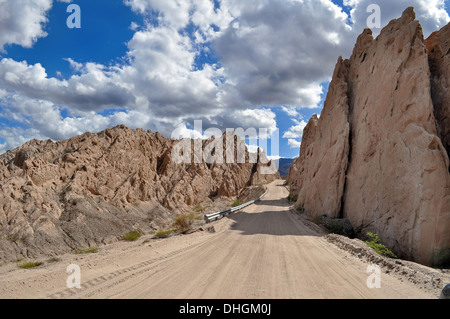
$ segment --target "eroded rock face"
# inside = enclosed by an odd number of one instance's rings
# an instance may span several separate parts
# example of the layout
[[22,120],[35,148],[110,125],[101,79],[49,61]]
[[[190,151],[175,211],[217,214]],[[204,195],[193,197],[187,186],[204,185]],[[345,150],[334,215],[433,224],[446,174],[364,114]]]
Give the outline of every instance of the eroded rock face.
[[435,110],[435,114],[441,139],[448,153],[450,153],[450,68],[450,24],[438,31],[433,33],[425,42],[428,50],[429,62],[431,73],[431,86],[432,98]]
[[347,96],[348,92],[347,84],[345,80],[346,63],[341,59],[339,59],[330,85],[326,102],[320,120],[314,115],[304,129],[302,145],[302,151],[297,161],[293,164],[287,181],[291,186],[291,193],[297,195],[299,205],[303,206],[304,210],[315,216],[321,216],[325,211],[328,217],[339,217],[341,210],[341,199],[343,195],[349,148],[349,139],[348,100]]
[[[216,196],[237,196],[246,186],[271,181],[280,176],[276,174],[256,178],[257,167],[265,164],[248,162],[249,154],[244,145],[245,163],[217,163],[200,158],[199,163],[189,162],[175,163],[172,151],[179,141],[166,138],[158,133],[146,132],[140,129],[132,130],[123,125],[95,134],[89,133],[59,142],[33,140],[18,148],[0,156],[0,261],[14,260],[22,256],[31,257],[63,253],[78,247],[85,247],[107,243],[133,229],[138,229],[144,232],[169,227],[175,214],[191,210],[193,206]],[[211,144],[212,140],[199,140],[202,150]],[[242,141],[236,137],[234,152]]]
[[[302,143],[300,158],[295,169],[304,180],[294,185],[293,191],[299,193],[297,205],[302,205],[309,215],[349,218],[357,233],[363,234],[370,231],[378,233],[381,241],[394,250],[399,256],[430,265],[450,246],[450,190],[449,159],[441,139],[445,140],[447,124],[442,124],[449,109],[448,90],[444,89],[448,79],[448,62],[446,58],[438,59],[428,54],[421,28],[412,8],[407,8],[400,19],[391,21],[374,40],[369,28],[359,36],[352,55],[349,60],[338,62],[324,109],[319,119],[313,117],[311,126],[316,127]],[[436,48],[435,52],[444,50],[448,44],[444,28],[442,32],[435,34],[427,46]],[[440,73],[430,72],[429,57]],[[433,100],[430,81],[435,78]],[[341,93],[334,87],[340,82]],[[331,145],[338,145],[333,153]],[[317,177],[323,170],[323,176]],[[325,203],[316,204],[319,200]]]

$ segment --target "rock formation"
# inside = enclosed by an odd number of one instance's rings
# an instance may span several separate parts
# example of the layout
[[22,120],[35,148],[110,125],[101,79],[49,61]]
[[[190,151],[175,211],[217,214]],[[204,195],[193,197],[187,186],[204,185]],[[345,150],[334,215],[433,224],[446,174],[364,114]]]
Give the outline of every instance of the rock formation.
[[288,182],[291,186],[291,194],[298,195],[298,203],[303,206],[304,211],[321,213],[326,210],[328,217],[338,217],[341,207],[341,199],[343,195],[349,148],[349,134],[347,86],[345,79],[345,63],[340,59],[334,73],[333,79],[330,84],[321,119],[314,115],[304,129],[300,156],[290,170],[298,170],[295,174],[290,171]]
[[425,41],[429,55],[429,62],[431,73],[431,90],[434,107],[435,116],[438,123],[439,134],[448,154],[450,151],[450,70],[450,24],[439,31],[435,32]]
[[437,265],[448,261],[450,245],[450,185],[448,147],[449,143],[449,43],[449,26],[433,34],[426,42],[412,7],[407,8],[400,19],[392,20],[375,40],[368,28],[359,36],[351,57],[346,61],[339,57],[321,117],[312,118],[305,129],[300,156],[290,172],[291,196],[298,195],[297,206],[303,206],[304,210],[312,216],[344,217],[350,220],[356,232],[362,235],[369,231],[378,233],[381,241],[402,257],[430,265]]
[[[243,141],[232,133],[231,139],[235,141],[233,151],[243,147],[246,163],[217,163],[202,156],[197,163],[191,161],[178,163],[172,161],[173,149],[181,142],[139,129],[133,131],[123,125],[96,134],[88,133],[63,141],[54,142],[33,140],[14,150],[0,156],[0,261],[14,260],[22,256],[33,257],[63,253],[75,248],[95,246],[113,241],[131,230],[136,229],[146,232],[169,226],[176,213],[191,210],[193,206],[216,196],[236,197],[247,185],[255,185],[275,179],[278,175],[263,175],[258,173],[258,168],[272,164],[249,162],[249,154]],[[195,140],[203,151],[215,140]],[[193,140],[187,140],[191,148]],[[224,143],[227,135],[223,134]],[[224,147],[223,154],[228,148]]]

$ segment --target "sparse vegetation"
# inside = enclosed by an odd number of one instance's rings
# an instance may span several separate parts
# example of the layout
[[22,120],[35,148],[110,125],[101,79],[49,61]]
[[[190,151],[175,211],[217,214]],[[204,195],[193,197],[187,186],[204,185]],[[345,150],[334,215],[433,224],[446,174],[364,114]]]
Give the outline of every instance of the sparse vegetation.
[[162,230],[158,231],[155,235],[155,237],[160,238],[166,238],[168,237],[176,231],[173,230]]
[[355,233],[353,227],[348,219],[344,218],[331,218],[324,215],[320,216],[316,216],[312,218],[314,223],[323,227],[328,231],[328,233],[341,235],[350,238],[354,238]]
[[62,261],[62,260],[61,258],[53,257],[49,259],[48,258],[47,263],[54,263]]
[[300,205],[296,208],[297,212],[298,212],[302,214],[305,212],[303,205]]
[[175,221],[173,225],[178,233],[185,233],[190,230],[194,221],[195,217],[195,213],[190,213],[188,214],[181,214],[177,215]]
[[389,249],[386,246],[379,242],[378,234],[373,234],[375,233],[368,232],[366,235],[372,240],[366,241],[364,241],[368,246],[372,248],[379,254],[385,257],[392,258],[397,258],[397,256]]
[[298,198],[298,195],[290,195],[286,198],[291,202],[297,202]]
[[232,207],[236,207],[242,205],[243,203],[238,199],[237,199],[232,203]]
[[438,268],[450,269],[450,247],[449,247],[438,250],[436,250],[433,255],[433,267]]
[[34,268],[39,266],[43,264],[42,262],[28,262],[23,264],[22,264],[18,266],[19,268],[26,269]]
[[134,241],[138,240],[141,236],[141,233],[139,231],[135,230],[136,231],[132,231],[126,234],[121,238],[126,241]]
[[80,248],[75,250],[75,254],[82,254],[97,253],[98,251],[98,247],[93,247],[89,248]]

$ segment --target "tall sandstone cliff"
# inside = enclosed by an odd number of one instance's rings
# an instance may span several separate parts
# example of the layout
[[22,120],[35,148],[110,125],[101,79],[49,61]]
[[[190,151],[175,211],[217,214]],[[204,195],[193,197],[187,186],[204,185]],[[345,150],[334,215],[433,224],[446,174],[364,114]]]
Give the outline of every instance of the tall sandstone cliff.
[[392,20],[375,40],[370,29],[366,29],[359,37],[349,60],[338,60],[321,117],[314,116],[305,128],[300,155],[288,177],[292,195],[298,195],[297,206],[301,206],[311,217],[324,215],[334,218],[349,218],[357,233],[363,235],[368,231],[377,232],[382,242],[392,249],[401,257],[429,265],[438,265],[448,261],[450,246],[450,178],[449,171],[450,125],[449,113],[450,105],[450,26],[445,27],[425,41],[421,26],[415,18],[414,8],[407,8],[400,19]]
[[[133,130],[121,125],[96,134],[88,133],[63,141],[54,142],[33,140],[14,150],[0,156],[0,262],[26,257],[34,258],[63,253],[76,248],[96,246],[113,241],[134,228],[144,233],[170,226],[176,213],[191,211],[193,206],[209,199],[237,196],[246,186],[269,182],[280,176],[278,174],[270,175],[260,174],[259,169],[272,163],[263,164],[260,157],[257,163],[249,162],[249,154],[243,141],[231,132],[230,141],[234,140],[234,151],[237,156],[238,147],[244,147],[245,163],[219,163],[201,158],[196,164],[192,161],[178,163],[172,159],[173,149],[180,141],[166,138],[159,134],[139,129]],[[215,139],[197,141],[205,152]],[[223,155],[227,151],[226,134],[223,138]],[[194,143],[187,139],[192,151]]]

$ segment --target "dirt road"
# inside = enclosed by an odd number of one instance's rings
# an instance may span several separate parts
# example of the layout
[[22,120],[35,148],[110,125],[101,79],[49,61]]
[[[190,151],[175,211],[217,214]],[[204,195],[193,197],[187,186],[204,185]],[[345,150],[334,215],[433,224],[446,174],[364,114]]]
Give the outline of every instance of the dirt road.
[[[269,192],[261,201],[236,214],[213,223],[216,233],[202,232],[160,240],[142,238],[136,243],[119,242],[102,248],[98,253],[86,255],[66,255],[61,257],[61,261],[29,270],[19,269],[13,264],[0,267],[0,298],[214,298],[394,298],[437,298],[408,282],[403,282],[383,272],[380,278],[381,288],[369,288],[366,281],[371,274],[367,272],[368,264],[327,242],[320,233],[305,225],[290,208],[286,198],[288,193],[282,181],[276,181],[269,185]],[[68,275],[65,268],[70,264],[77,264],[81,270],[81,289],[67,289],[66,282]]]

